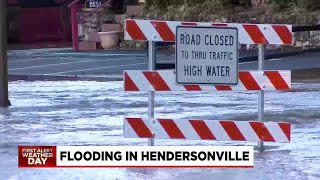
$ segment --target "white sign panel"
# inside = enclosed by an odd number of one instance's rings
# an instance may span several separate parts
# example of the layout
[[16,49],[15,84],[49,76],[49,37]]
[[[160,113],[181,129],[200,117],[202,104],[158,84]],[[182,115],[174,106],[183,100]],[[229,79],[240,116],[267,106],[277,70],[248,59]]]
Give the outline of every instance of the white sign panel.
[[237,28],[227,27],[182,26],[178,26],[176,30],[176,79],[178,84],[207,84],[234,85],[238,84],[238,32]]

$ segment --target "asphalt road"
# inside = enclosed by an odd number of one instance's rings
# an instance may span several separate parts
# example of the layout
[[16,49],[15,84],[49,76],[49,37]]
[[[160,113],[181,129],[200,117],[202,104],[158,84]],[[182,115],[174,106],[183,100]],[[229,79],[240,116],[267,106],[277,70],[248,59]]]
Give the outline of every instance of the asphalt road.
[[[124,70],[143,70],[147,69],[147,55],[145,51],[113,51],[85,52],[77,53],[73,52],[69,49],[40,49],[36,50],[28,50],[10,51],[8,56],[9,60],[8,65],[10,75],[50,75],[54,76],[65,75],[81,75],[96,76],[117,75],[121,75]],[[265,65],[265,70],[289,70],[311,68],[320,68],[320,52],[318,53],[311,53],[283,58],[266,60]],[[162,53],[157,54],[157,62],[174,62],[174,54]],[[258,68],[258,62],[242,62],[240,65],[240,70],[254,70]],[[240,58],[249,54],[246,52],[240,52]]]

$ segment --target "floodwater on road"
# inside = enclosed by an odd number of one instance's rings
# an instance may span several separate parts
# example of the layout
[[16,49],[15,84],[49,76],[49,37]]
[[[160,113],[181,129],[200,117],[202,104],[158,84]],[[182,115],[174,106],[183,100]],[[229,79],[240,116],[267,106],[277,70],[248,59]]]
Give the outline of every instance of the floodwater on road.
[[[89,179],[124,180],[131,179],[144,180],[160,179],[169,180],[173,179],[194,180],[216,179],[231,180],[251,179],[272,180],[284,179],[311,180],[320,179],[320,91],[299,92],[267,92],[265,96],[265,120],[270,121],[292,122],[292,142],[287,144],[265,143],[276,147],[264,152],[255,154],[255,168],[251,169],[17,169],[17,145],[95,145],[100,146],[115,145],[136,145],[143,146],[147,145],[147,139],[126,139],[122,137],[123,116],[130,116],[147,117],[147,93],[125,93],[122,88],[123,82],[92,82],[70,81],[54,82],[46,81],[32,82],[16,81],[9,84],[12,107],[0,112],[0,179],[24,179]],[[203,119],[216,120],[222,119],[235,120],[255,120],[257,116],[257,108],[258,96],[256,92],[176,92],[172,93],[156,93],[156,101],[155,116],[163,118]],[[255,145],[255,143],[170,140],[155,140],[156,145],[181,145],[185,146],[200,145]],[[294,87],[311,88],[320,84],[295,84]]]

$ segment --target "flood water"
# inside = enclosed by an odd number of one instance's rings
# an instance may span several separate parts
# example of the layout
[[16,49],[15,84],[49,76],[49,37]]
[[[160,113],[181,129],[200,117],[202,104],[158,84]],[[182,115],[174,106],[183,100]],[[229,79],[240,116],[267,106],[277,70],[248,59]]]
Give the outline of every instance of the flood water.
[[[0,179],[74,179],[139,180],[163,179],[167,180],[176,179],[190,180],[219,179],[228,180],[249,179],[274,180],[283,179],[312,180],[320,179],[320,91],[296,92],[267,92],[265,96],[265,120],[270,121],[292,122],[292,142],[287,144],[265,143],[275,147],[265,152],[255,154],[255,169],[249,169],[17,169],[17,145],[95,145],[99,146],[108,145],[136,145],[143,146],[147,145],[147,139],[126,139],[122,137],[123,116],[138,116],[147,117],[147,93],[124,93],[122,86],[123,82],[88,82],[74,81],[52,82],[46,81],[32,82],[16,81],[9,84],[12,107],[6,110],[1,110],[0,117]],[[258,96],[256,92],[177,92],[173,93],[156,93],[156,100],[155,116],[160,118],[181,118],[188,119],[193,118],[215,120],[225,119],[232,120],[255,120],[257,116],[257,104]],[[199,145],[236,145],[243,144],[252,145],[256,143],[200,141],[165,140],[155,140],[156,145],[182,145],[186,146]],[[296,84],[292,87],[308,89],[315,87],[320,87],[319,84]]]

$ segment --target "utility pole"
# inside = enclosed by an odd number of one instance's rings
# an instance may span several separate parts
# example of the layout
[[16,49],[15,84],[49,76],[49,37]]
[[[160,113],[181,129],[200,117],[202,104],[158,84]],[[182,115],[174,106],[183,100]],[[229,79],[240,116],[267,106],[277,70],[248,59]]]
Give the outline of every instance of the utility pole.
[[7,44],[8,40],[7,35],[7,0],[0,0],[0,107],[4,107],[5,108],[11,106],[11,104],[8,97],[8,75],[7,56]]

